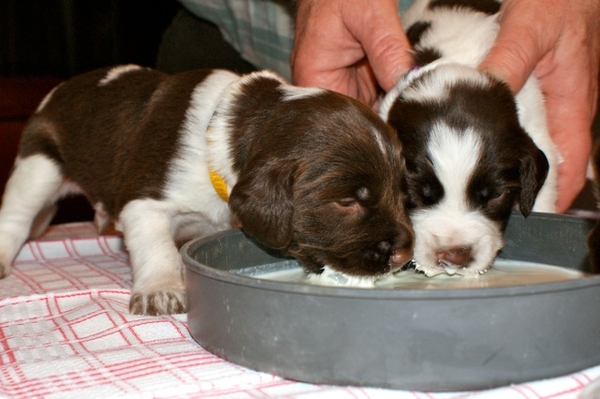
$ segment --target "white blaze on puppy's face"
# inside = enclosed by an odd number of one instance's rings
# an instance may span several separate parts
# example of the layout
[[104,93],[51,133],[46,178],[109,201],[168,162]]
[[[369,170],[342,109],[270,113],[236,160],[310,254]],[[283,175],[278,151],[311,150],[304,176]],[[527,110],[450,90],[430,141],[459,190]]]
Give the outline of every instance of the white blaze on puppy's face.
[[444,204],[454,210],[463,212],[467,210],[466,191],[466,184],[470,179],[478,163],[481,145],[477,136],[471,129],[461,132],[454,129],[442,122],[438,122],[433,126],[427,147],[434,170],[444,189],[445,195],[440,206]]
[[[434,125],[427,145],[429,158],[436,176],[441,184],[443,192],[440,202],[429,208],[416,210],[411,213],[412,226],[420,233],[416,236],[414,253],[419,269],[428,274],[436,274],[444,272],[475,275],[486,270],[501,246],[501,232],[496,223],[488,221],[479,210],[472,208],[467,197],[468,185],[480,161],[481,143],[478,135],[469,130],[458,131],[440,122]],[[448,263],[441,254],[445,251],[464,251],[465,265]]]

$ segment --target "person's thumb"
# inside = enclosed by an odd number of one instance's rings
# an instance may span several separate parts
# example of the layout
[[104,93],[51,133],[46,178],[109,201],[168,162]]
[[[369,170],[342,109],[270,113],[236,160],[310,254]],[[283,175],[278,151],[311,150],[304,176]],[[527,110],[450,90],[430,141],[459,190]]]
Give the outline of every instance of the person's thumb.
[[493,47],[480,65],[478,69],[489,72],[507,83],[513,92],[517,93],[522,87],[535,68],[540,59],[547,53],[552,39],[544,32],[538,31],[543,28],[543,24],[533,22],[540,18],[539,11],[525,4],[528,2],[505,2],[502,11],[499,31]]

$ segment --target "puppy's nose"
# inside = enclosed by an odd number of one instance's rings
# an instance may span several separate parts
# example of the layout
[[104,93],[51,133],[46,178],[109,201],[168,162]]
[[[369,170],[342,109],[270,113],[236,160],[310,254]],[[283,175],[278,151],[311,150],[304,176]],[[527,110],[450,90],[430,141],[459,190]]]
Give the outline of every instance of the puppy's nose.
[[408,262],[413,256],[413,241],[414,243],[413,233],[407,229],[402,229],[400,234],[396,241],[392,254],[390,258],[390,265],[393,267],[398,266],[402,266]]
[[393,266],[401,266],[405,264],[412,258],[413,254],[412,248],[408,249],[399,249],[395,250],[390,258],[390,264]]
[[455,247],[450,247],[441,249],[437,251],[438,260],[442,263],[455,265],[456,266],[466,266],[471,260],[471,246],[457,246]]

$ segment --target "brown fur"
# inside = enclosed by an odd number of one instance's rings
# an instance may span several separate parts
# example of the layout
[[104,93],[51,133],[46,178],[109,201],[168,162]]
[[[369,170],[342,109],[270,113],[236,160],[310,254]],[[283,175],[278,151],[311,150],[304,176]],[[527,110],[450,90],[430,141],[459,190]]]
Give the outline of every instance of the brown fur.
[[[282,249],[294,256],[309,270],[319,273],[324,265],[331,265],[350,275],[378,275],[390,270],[389,258],[395,250],[409,251],[412,246],[412,231],[402,203],[403,199],[401,184],[404,171],[404,160],[394,131],[369,110],[354,101],[329,91],[317,96],[283,102],[269,90],[262,99],[258,88],[249,86],[238,103],[244,109],[234,112],[239,118],[232,124],[240,129],[234,144],[235,163],[239,169],[239,181],[232,191],[230,207],[248,233],[270,246]],[[261,106],[271,101],[274,105],[266,107],[272,110],[265,122],[252,118],[250,100],[259,97]],[[383,157],[369,128],[385,133],[383,143],[387,155]],[[369,193],[360,199],[359,190]],[[341,203],[346,199],[350,199],[350,203]],[[256,85],[266,86],[263,81]]]

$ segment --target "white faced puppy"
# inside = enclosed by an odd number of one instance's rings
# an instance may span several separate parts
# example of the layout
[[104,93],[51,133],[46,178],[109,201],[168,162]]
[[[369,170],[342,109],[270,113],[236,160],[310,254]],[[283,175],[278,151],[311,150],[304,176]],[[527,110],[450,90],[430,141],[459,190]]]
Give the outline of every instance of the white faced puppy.
[[497,34],[500,2],[493,0],[417,0],[404,17],[404,25],[414,48],[417,67],[384,98],[380,110],[380,115],[395,128],[402,142],[407,167],[406,176],[407,205],[415,233],[414,258],[417,268],[431,276],[443,272],[475,275],[486,271],[503,245],[502,234],[512,209],[517,202],[525,217],[532,211],[555,212],[557,151],[547,132],[543,97],[534,78],[529,79],[522,90],[514,97],[506,84],[494,77],[476,69],[491,47]]
[[68,193],[83,192],[94,206],[99,225],[112,218],[124,236],[133,268],[133,290],[129,311],[140,314],[162,314],[185,311],[185,297],[182,264],[176,243],[232,227],[232,222],[240,223],[248,234],[262,243],[296,257],[306,269],[318,274],[325,265],[351,275],[379,275],[400,266],[412,257],[413,235],[400,190],[405,165],[397,135],[376,114],[353,99],[329,91],[294,87],[268,71],[241,76],[223,70],[198,70],[170,76],[137,66],[129,65],[90,72],[65,82],[46,97],[25,128],[15,167],[7,185],[0,211],[0,277],[8,276],[11,263],[31,231],[42,231],[49,221],[47,208]]

